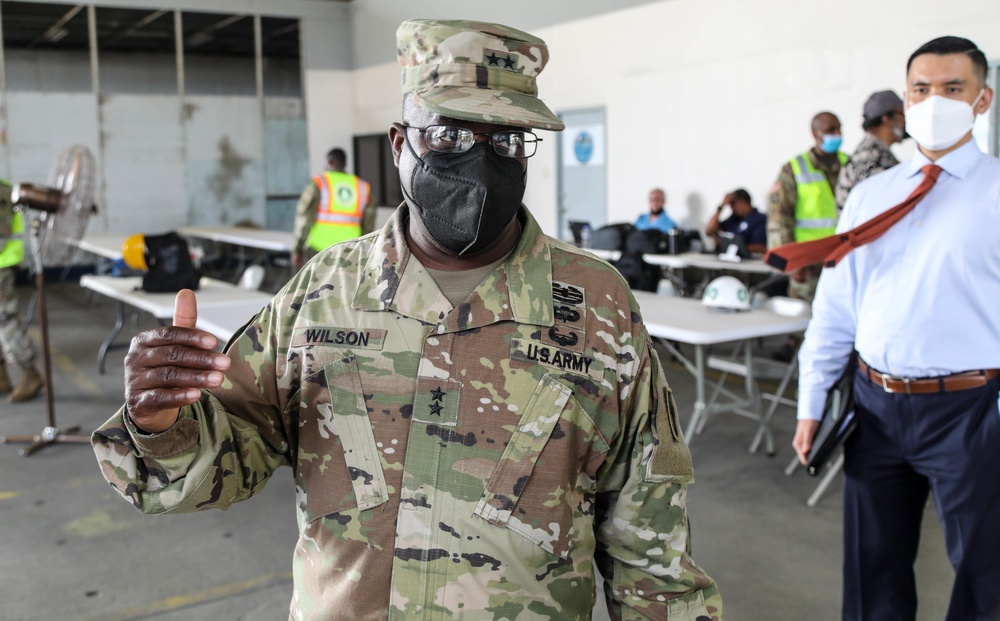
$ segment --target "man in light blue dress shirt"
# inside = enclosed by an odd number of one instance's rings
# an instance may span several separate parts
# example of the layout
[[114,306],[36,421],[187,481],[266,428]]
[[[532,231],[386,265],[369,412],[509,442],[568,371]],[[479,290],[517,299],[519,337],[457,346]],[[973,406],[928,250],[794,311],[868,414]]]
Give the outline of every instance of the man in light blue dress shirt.
[[813,317],[800,353],[799,420],[793,444],[803,462],[811,447],[827,392],[856,348],[861,362],[854,384],[859,426],[845,444],[843,620],[914,620],[917,602],[913,565],[920,537],[920,524],[930,490],[934,494],[951,562],[956,572],[947,621],[1000,620],[1000,428],[998,404],[1000,357],[1000,160],[983,154],[971,137],[974,116],[988,112],[994,92],[986,86],[986,58],[973,42],[957,37],[942,37],[925,44],[911,56],[907,67],[906,126],[920,147],[912,159],[860,183],[849,195],[837,232],[849,230],[903,201],[923,179],[926,164],[942,168],[935,185],[913,210],[879,239],[852,252],[834,268],[824,269],[813,306]]
[[676,224],[667,214],[665,210],[666,198],[664,190],[656,188],[649,193],[649,213],[640,215],[634,224],[635,228],[642,230],[657,229],[668,234],[670,230],[676,228]]

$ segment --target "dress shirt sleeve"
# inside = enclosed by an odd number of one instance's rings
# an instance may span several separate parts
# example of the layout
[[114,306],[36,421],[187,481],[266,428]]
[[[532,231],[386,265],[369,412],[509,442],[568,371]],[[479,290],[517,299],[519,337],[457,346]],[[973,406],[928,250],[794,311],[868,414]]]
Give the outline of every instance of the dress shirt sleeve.
[[293,232],[294,245],[292,250],[293,254],[302,254],[305,249],[308,236],[318,214],[320,195],[319,188],[312,179],[304,189],[297,204]]
[[[835,268],[823,268],[812,305],[812,316],[799,352],[799,392],[796,418],[816,420],[822,419],[822,411],[828,390],[841,375],[853,350],[857,325],[857,282],[854,257],[853,253],[847,255]],[[841,232],[852,228],[852,205],[856,203],[856,193],[851,193],[836,231]]]
[[143,513],[191,512],[208,508],[224,509],[257,493],[280,465],[290,465],[290,450],[274,381],[274,363],[266,360],[271,350],[266,333],[256,333],[262,324],[258,323],[252,334],[243,333],[226,348],[233,361],[222,389],[214,391],[226,399],[204,390],[200,402],[183,408],[177,422],[168,430],[155,434],[141,433],[130,419],[124,406],[92,435],[92,443],[104,477],[124,497]]
[[769,196],[768,211],[767,237],[769,249],[794,242],[796,222],[795,211],[797,200],[797,188],[790,164],[786,163],[782,168],[777,179],[773,185]]
[[690,454],[680,430],[675,403],[653,348],[647,345],[640,362],[622,433],[612,445],[608,460],[599,473],[596,524],[597,547],[595,557],[606,584],[605,591],[611,618],[629,621],[651,620],[716,621],[722,620],[722,601],[715,581],[692,560],[686,501],[687,486],[693,479]]

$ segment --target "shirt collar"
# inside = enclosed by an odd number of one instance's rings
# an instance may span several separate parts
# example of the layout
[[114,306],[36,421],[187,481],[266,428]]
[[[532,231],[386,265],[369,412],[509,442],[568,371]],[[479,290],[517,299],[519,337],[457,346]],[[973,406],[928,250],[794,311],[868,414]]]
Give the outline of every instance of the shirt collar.
[[453,309],[437,289],[431,277],[420,263],[414,259],[407,245],[404,233],[408,211],[404,202],[396,211],[376,238],[372,252],[360,274],[353,308],[372,311],[392,310],[428,323],[442,326],[441,331],[466,330],[505,320],[538,325],[553,325],[554,312],[551,294],[551,250],[541,228],[523,205],[518,214],[522,224],[522,234],[517,246],[502,265],[483,280],[467,301]]
[[933,163],[941,167],[943,171],[960,180],[966,178],[984,156],[973,138],[964,145],[933,162],[918,149],[910,161],[907,177],[911,177],[919,173],[925,165]]

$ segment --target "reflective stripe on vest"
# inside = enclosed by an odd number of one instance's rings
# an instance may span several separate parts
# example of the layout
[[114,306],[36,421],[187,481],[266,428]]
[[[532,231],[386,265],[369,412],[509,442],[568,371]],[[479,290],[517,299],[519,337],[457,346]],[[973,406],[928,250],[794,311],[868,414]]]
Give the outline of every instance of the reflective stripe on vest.
[[23,258],[23,252],[24,248],[23,239],[23,221],[21,212],[14,212],[12,222],[12,232],[11,237],[7,238],[5,243],[0,251],[0,268],[4,268],[19,265]]
[[[797,156],[789,161],[797,186],[797,200],[795,210],[796,223],[795,232],[795,242],[814,240],[834,234],[838,217],[833,191],[823,172],[814,167],[807,152]],[[847,163],[847,156],[839,151],[838,158],[842,166]]]
[[361,225],[364,208],[369,199],[370,187],[368,183],[351,174],[339,172],[327,172],[314,178],[314,181],[320,189],[320,203],[316,221],[311,229],[306,242],[307,246],[318,251],[337,243],[358,237],[361,233]]

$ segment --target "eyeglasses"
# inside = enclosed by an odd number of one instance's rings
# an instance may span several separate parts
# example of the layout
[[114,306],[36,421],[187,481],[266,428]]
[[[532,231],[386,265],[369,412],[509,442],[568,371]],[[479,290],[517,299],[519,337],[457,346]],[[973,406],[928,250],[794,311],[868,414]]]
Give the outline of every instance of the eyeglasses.
[[543,141],[532,132],[519,129],[502,130],[491,133],[477,133],[465,127],[449,125],[431,125],[424,128],[404,126],[408,129],[413,129],[421,133],[426,148],[433,152],[454,154],[468,152],[475,144],[477,136],[488,136],[495,152],[500,156],[514,158],[529,158],[535,154],[538,142]]

